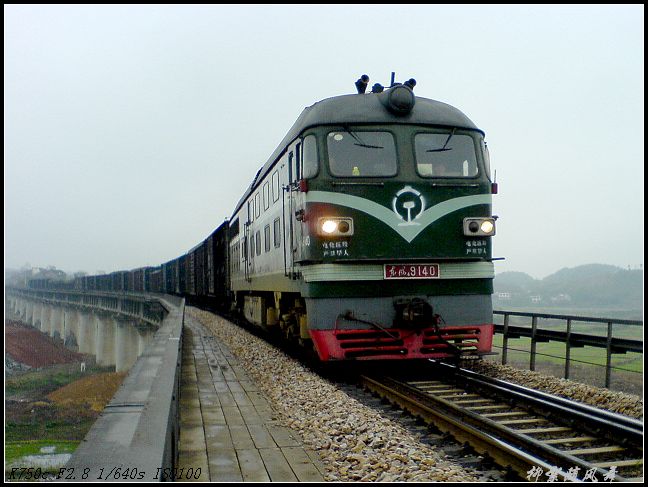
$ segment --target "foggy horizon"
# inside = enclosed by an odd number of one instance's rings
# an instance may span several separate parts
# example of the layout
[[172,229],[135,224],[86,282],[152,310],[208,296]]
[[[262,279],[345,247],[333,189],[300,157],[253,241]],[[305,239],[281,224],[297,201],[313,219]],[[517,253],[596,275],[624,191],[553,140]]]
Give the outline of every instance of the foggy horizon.
[[415,94],[455,106],[485,132],[500,192],[493,196],[493,213],[499,217],[493,244],[496,274],[515,270],[541,279],[563,268],[596,263],[626,268],[643,266],[643,105],[643,5],[537,6],[397,6],[174,6],[5,5],[5,223],[5,268],[54,266],[68,273],[124,270],[159,265],[190,251],[228,217],[250,183],[305,107],[326,98],[355,92],[354,81],[367,73],[373,82],[388,85],[393,70],[397,81],[416,78]]

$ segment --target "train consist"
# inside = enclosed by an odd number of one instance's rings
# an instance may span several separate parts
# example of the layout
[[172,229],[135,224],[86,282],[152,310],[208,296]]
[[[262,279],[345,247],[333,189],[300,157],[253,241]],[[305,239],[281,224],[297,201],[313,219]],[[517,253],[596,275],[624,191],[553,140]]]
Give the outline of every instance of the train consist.
[[491,294],[494,271],[491,244],[496,219],[491,212],[492,194],[497,192],[490,174],[489,158],[483,132],[461,112],[450,105],[413,95],[414,79],[385,88],[377,84],[367,94],[368,76],[357,80],[358,94],[327,98],[305,109],[242,196],[230,217],[188,253],[159,266],[76,279],[74,287],[86,290],[161,292],[186,296],[190,302],[238,313],[251,323],[283,334],[287,339],[315,349],[321,361],[437,358],[461,355],[480,355],[491,351],[493,330]]

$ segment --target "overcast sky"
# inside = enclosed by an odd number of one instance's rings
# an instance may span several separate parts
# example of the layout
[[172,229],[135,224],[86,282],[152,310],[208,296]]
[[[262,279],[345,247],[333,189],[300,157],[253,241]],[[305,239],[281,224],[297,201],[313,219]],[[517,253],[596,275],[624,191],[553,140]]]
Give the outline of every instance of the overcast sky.
[[454,105],[485,131],[500,190],[492,206],[499,219],[494,245],[497,272],[524,271],[539,279],[560,269],[595,262],[625,267],[643,265],[644,187],[644,5],[584,6],[386,6],[374,5],[296,6],[4,6],[4,141],[5,265],[9,267],[53,265],[67,271],[109,272],[165,262],[189,250],[228,217],[245,189],[304,108],[327,97],[355,92],[354,81],[365,72],[373,82],[388,84],[393,70],[398,80],[417,79],[416,94]]

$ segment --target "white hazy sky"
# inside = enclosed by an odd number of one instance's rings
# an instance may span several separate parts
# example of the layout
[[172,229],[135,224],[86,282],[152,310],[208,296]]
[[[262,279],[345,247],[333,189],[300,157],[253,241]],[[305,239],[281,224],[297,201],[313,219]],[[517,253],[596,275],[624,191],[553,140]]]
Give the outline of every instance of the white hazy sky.
[[259,167],[266,161],[304,107],[328,97],[355,92],[354,81],[365,72],[373,82],[388,84],[393,70],[400,81],[415,77],[417,95],[446,102],[459,109],[485,131],[501,192],[494,197],[494,213],[500,216],[493,254],[507,259],[496,263],[496,271],[524,271],[539,279],[562,268],[595,262],[623,266],[643,264],[644,180],[644,5],[542,6],[394,6],[366,5],[304,6],[52,6],[4,5],[4,138],[5,267],[53,265],[67,271],[111,271],[163,263],[191,249],[227,217]]

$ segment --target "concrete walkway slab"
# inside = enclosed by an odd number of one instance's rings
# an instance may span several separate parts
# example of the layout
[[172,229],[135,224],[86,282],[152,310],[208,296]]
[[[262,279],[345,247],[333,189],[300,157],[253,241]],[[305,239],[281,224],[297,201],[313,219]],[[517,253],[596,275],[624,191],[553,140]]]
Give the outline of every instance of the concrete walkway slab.
[[324,468],[315,451],[305,449],[291,430],[277,424],[272,407],[227,347],[191,316],[185,314],[180,400],[180,414],[179,469],[201,468],[201,481],[233,482],[321,482],[324,478]]

